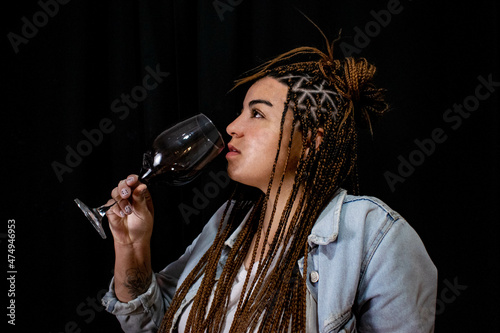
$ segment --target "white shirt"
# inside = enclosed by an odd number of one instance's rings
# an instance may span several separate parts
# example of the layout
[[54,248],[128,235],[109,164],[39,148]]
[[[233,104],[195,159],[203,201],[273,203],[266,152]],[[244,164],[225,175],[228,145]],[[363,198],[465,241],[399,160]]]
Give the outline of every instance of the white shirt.
[[[232,287],[228,305],[227,310],[225,321],[223,325],[223,333],[228,333],[231,327],[234,317],[240,298],[247,273],[244,265],[242,265],[236,277]],[[182,314],[179,320],[178,331],[180,333],[184,332],[185,330],[189,314],[193,305],[193,301],[191,301]],[[255,263],[252,270],[252,274],[250,278],[249,285],[251,285],[251,281],[255,276],[258,265],[258,263]],[[209,300],[207,309],[209,309],[211,305],[214,295],[213,291]],[[216,287],[214,286],[214,292]]]

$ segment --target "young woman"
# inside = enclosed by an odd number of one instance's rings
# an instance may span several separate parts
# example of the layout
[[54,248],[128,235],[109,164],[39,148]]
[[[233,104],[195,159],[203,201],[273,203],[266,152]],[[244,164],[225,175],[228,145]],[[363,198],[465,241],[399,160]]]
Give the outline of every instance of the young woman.
[[[147,188],[133,175],[120,182],[110,196],[120,202],[107,212],[116,252],[115,275],[103,302],[108,311],[116,315],[125,332],[428,332],[433,331],[436,294],[436,270],[417,234],[400,215],[376,198],[357,196],[357,127],[364,123],[370,127],[370,117],[384,114],[387,109],[382,90],[375,87],[372,80],[376,68],[363,59],[334,60],[332,45],[328,44],[328,55],[315,48],[304,47],[292,50],[263,65],[251,75],[237,82],[237,86],[251,84],[244,99],[241,113],[226,129],[231,138],[227,155],[229,177],[241,184],[227,202],[214,215],[182,256],[156,275],[151,272],[150,244],[153,222],[153,204]],[[256,192],[251,196],[246,188],[253,188]],[[298,61],[303,56],[309,57],[306,61]]]

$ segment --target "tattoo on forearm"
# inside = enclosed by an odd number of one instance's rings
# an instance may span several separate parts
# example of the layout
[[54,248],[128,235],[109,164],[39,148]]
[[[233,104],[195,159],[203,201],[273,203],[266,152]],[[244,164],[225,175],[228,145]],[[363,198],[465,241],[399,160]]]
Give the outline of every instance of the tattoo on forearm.
[[126,281],[124,285],[128,290],[130,295],[134,298],[136,298],[140,295],[147,291],[148,288],[151,283],[152,278],[151,274],[148,274],[147,270],[144,266],[144,268],[132,268],[127,270],[126,275],[127,276]]

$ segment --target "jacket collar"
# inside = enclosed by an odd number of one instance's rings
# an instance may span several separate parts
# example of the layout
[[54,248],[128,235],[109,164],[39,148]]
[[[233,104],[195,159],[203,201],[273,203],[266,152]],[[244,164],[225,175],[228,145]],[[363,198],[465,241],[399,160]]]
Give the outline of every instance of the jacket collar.
[[[325,207],[312,229],[311,233],[308,237],[309,246],[313,247],[315,245],[326,245],[336,240],[338,236],[340,216],[340,213],[347,191],[343,189],[338,189],[330,203]],[[225,242],[228,247],[232,248],[236,240],[238,235],[243,227],[250,214],[251,209],[247,214],[242,222]]]
[[342,207],[347,191],[343,189],[338,189],[330,203],[325,208],[321,213],[311,231],[311,233],[308,237],[309,246],[314,247],[314,245],[326,245],[337,240],[338,235],[341,207]]
[[229,237],[225,242],[224,244],[230,248],[232,248],[234,244],[236,241],[238,235],[241,231],[247,220],[253,208],[253,205],[252,207],[246,215],[242,222],[241,223],[236,229]]

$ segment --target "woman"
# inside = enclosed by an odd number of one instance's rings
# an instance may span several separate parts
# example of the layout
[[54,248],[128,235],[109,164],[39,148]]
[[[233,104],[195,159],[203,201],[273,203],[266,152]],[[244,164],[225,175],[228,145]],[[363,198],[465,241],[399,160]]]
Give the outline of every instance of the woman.
[[[365,60],[333,59],[333,44],[327,43],[328,55],[310,46],[294,49],[263,65],[253,74],[237,82],[237,86],[251,84],[244,99],[242,112],[226,129],[231,138],[227,158],[229,176],[241,185],[227,202],[213,216],[183,256],[156,275],[151,272],[149,244],[153,226],[153,204],[146,187],[133,175],[120,182],[110,195],[120,203],[107,212],[114,239],[116,258],[114,279],[103,301],[108,311],[116,315],[125,331],[132,332],[255,332],[433,332],[436,289],[436,270],[417,234],[400,215],[375,198],[350,195],[357,193],[357,125],[364,123],[370,127],[370,116],[383,114],[387,109],[381,90],[371,82],[376,69]],[[301,56],[308,56],[308,61],[297,61]],[[247,188],[256,189],[256,193],[248,193]]]

